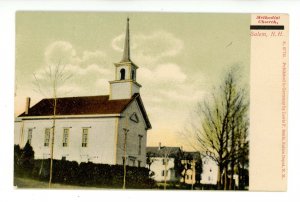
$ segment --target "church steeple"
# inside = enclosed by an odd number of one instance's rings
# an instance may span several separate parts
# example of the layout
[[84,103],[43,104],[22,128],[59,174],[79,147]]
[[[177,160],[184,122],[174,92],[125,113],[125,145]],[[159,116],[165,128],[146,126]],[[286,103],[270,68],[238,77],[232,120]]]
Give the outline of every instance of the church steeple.
[[138,82],[137,84],[136,78],[138,66],[131,61],[130,56],[130,39],[129,22],[129,18],[127,18],[127,21],[125,35],[125,39],[123,57],[121,61],[117,63],[115,63],[115,79],[116,80],[108,82],[110,83],[110,98],[111,100],[118,99],[130,99],[135,93],[139,93],[139,88],[140,90],[141,86]]
[[124,47],[123,58],[121,62],[130,62],[130,39],[129,24],[129,18],[127,18],[126,32],[125,35],[125,42]]

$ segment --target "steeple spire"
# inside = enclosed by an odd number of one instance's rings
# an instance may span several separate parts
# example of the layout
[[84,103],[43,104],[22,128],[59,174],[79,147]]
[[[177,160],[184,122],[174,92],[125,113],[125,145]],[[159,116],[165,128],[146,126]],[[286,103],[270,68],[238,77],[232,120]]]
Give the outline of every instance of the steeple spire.
[[124,47],[123,58],[121,62],[130,62],[130,44],[129,29],[129,18],[127,18],[127,24],[126,28],[125,41]]
[[123,57],[121,61],[117,63],[113,64],[115,65],[115,80],[111,81],[109,81],[110,85],[110,94],[109,99],[111,100],[126,99],[131,99],[134,94],[139,93],[139,91],[142,86],[138,83],[137,82],[137,72],[138,66],[131,61],[130,56],[130,45],[129,18],[127,18],[126,30],[125,35],[125,39]]

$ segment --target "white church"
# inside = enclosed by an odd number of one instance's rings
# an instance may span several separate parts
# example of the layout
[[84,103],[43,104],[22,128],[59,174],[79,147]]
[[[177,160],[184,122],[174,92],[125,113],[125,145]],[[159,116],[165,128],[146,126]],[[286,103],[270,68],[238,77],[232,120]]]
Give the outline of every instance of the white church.
[[35,159],[46,159],[50,158],[52,134],[55,133],[53,155],[54,159],[82,162],[89,162],[105,164],[123,164],[125,159],[126,164],[130,166],[142,167],[146,167],[146,153],[147,131],[151,129],[151,125],[139,93],[141,85],[137,82],[136,73],[139,67],[130,60],[129,18],[127,22],[123,56],[122,60],[115,64],[115,80],[109,82],[109,95],[77,97],[67,97],[57,98],[57,102],[55,124],[53,128],[53,107],[54,99],[43,99],[33,106],[30,106],[30,98],[27,98],[25,112],[17,117],[15,123],[15,144],[19,144],[22,148],[28,141],[31,145],[35,153]]

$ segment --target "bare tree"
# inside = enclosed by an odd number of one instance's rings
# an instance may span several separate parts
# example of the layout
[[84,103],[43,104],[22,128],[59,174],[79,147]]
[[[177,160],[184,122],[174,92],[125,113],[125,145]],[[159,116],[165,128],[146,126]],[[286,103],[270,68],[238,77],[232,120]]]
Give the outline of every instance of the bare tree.
[[163,150],[162,153],[163,157],[164,171],[164,190],[166,190],[167,182],[168,168],[170,157],[170,156],[174,151],[175,150],[171,147],[162,147],[161,150]]
[[57,99],[59,94],[59,90],[63,85],[68,80],[72,77],[72,75],[66,71],[66,65],[61,64],[60,60],[57,64],[51,64],[46,67],[39,75],[33,74],[34,78],[34,84],[36,88],[35,90],[39,93],[46,97],[50,97],[53,99],[49,100],[49,101],[53,108],[52,121],[52,132],[51,136],[50,153],[50,166],[49,173],[50,171],[49,182],[49,188],[51,188],[52,179],[53,173],[53,161],[54,151],[55,129],[56,124],[57,104]]
[[231,69],[226,75],[222,84],[211,93],[209,99],[198,103],[195,113],[197,119],[188,126],[183,133],[194,136],[196,138],[198,145],[198,150],[203,154],[207,156],[214,161],[215,161],[218,166],[218,177],[217,179],[218,189],[225,189],[229,188],[228,179],[228,170],[230,165],[231,177],[231,182],[233,179],[233,174],[236,163],[238,153],[240,153],[239,141],[242,135],[246,138],[248,133],[241,133],[242,130],[247,131],[247,124],[244,124],[248,117],[248,98],[245,89],[239,87],[235,73],[235,69]]

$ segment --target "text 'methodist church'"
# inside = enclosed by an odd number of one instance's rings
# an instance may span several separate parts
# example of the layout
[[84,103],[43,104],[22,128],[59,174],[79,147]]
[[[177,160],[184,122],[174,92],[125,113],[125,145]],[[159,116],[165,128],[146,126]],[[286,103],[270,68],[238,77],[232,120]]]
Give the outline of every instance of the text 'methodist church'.
[[[138,66],[131,61],[130,54],[129,18],[127,21],[125,40],[123,57],[121,61],[115,64],[115,80],[109,82],[110,87],[109,95],[77,97],[69,97],[57,98],[56,118],[55,131],[54,150],[53,158],[81,162],[88,162],[107,164],[122,164],[126,155],[126,165],[146,167],[146,153],[147,131],[152,128],[139,93],[141,86],[137,81],[137,74]],[[25,112],[18,116],[15,122],[15,144],[19,144],[22,148],[28,141],[31,145],[35,153],[35,159],[46,159],[50,158],[50,151],[53,128],[53,107],[54,99],[43,99],[30,108],[30,99],[27,99]]]

